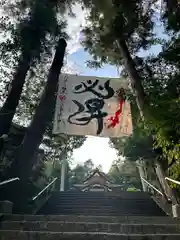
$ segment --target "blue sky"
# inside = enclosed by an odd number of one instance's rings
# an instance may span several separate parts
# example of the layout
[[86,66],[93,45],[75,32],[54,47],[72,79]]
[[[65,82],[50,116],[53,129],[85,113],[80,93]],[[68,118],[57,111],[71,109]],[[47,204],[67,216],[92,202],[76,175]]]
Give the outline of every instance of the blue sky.
[[86,61],[91,60],[91,56],[86,52],[82,49],[80,49],[76,52],[75,52],[69,56],[69,60],[74,63],[75,67],[77,70],[77,71],[81,73],[81,75],[87,75],[94,76],[105,77],[109,76],[110,77],[117,77],[118,75],[117,68],[114,68],[116,67],[110,65],[106,65],[102,68],[97,70],[89,68],[86,65]]

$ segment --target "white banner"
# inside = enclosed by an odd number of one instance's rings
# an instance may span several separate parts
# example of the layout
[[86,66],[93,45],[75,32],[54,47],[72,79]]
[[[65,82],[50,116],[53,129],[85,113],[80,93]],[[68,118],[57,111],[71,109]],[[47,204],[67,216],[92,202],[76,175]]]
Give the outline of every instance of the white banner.
[[58,92],[55,112],[53,133],[58,134],[62,133],[70,135],[90,135],[104,137],[118,137],[132,134],[132,124],[130,104],[125,99],[123,89],[127,89],[128,85],[127,81],[123,81],[123,79],[105,78],[85,76],[81,76],[65,74],[61,74],[59,81],[59,87]]

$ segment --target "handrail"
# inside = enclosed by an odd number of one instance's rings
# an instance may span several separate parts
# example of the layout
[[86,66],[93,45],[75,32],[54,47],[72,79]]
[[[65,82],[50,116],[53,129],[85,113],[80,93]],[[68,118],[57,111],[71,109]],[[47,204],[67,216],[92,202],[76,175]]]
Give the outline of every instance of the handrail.
[[142,177],[141,178],[142,180],[152,188],[161,195],[164,196],[164,194],[159,190],[155,187]]
[[12,178],[4,181],[2,182],[0,182],[0,186],[3,185],[7,184],[11,182],[13,182],[21,179],[17,177],[16,178]]
[[42,190],[34,197],[33,196],[32,201],[36,200],[40,195],[54,183],[58,178],[57,177],[53,179],[52,182],[51,182]]
[[180,182],[176,180],[170,179],[172,178],[165,177],[165,179],[177,184],[180,185]]

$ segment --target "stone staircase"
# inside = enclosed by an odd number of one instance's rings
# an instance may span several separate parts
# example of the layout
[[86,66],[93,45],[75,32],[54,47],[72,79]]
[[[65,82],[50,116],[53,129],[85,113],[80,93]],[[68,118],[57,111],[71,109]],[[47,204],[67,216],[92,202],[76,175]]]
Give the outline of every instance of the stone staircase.
[[175,240],[180,239],[180,221],[166,216],[164,212],[158,207],[148,194],[140,192],[140,193],[123,192],[119,194],[109,193],[93,193],[89,192],[85,193],[81,192],[78,193],[72,192],[62,193],[54,193],[48,201],[40,210],[37,215],[4,215],[0,223],[0,240],[84,240],[136,240]]
[[98,216],[96,215],[105,216],[127,216],[131,215],[140,216],[165,216],[165,214],[148,194],[143,192],[121,192],[120,194],[116,194],[111,192],[66,192],[60,193],[54,193],[51,198],[41,209],[37,214],[53,214],[58,215],[56,214],[68,215],[66,214],[73,215],[93,215]]

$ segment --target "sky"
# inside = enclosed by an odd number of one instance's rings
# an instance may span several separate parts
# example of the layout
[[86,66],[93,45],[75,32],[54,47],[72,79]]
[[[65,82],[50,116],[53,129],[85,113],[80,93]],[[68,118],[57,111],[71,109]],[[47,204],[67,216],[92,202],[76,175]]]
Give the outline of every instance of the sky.
[[[71,72],[77,73],[81,75],[95,76],[100,77],[118,77],[118,73],[117,68],[113,67],[109,65],[106,65],[102,68],[97,70],[86,67],[86,61],[91,59],[91,57],[88,53],[84,51],[82,45],[81,47],[80,42],[81,35],[80,33],[82,28],[85,24],[85,17],[86,13],[82,12],[80,5],[76,5],[73,10],[76,14],[76,19],[68,18],[68,27],[67,31],[72,38],[68,42],[68,46],[67,69]],[[100,164],[104,172],[108,172],[113,160],[117,159],[117,155],[115,149],[112,149],[109,145],[109,139],[107,138],[88,136],[84,144],[78,149],[74,150],[72,158],[73,158],[73,165],[78,163],[82,163],[90,158],[96,166]]]

